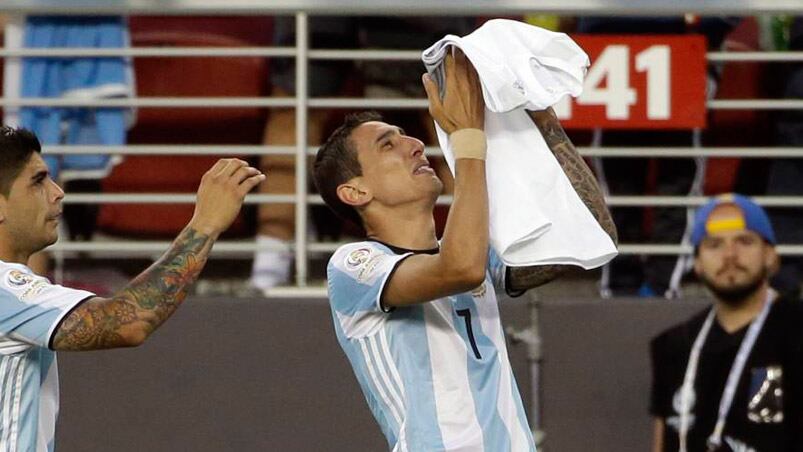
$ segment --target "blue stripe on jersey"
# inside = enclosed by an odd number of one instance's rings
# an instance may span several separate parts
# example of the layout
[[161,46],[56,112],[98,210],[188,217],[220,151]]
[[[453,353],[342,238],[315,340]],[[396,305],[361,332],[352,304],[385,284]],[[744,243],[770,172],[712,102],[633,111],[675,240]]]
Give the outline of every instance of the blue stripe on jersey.
[[377,335],[373,335],[359,340],[360,346],[369,368],[370,377],[380,395],[389,433],[388,440],[390,445],[404,441],[405,404],[401,386],[393,381],[388,361],[383,359]]
[[56,360],[56,353],[49,349],[45,349],[43,348],[38,350],[38,355],[40,375],[39,376],[40,381],[44,382],[52,366]]
[[506,274],[507,268],[501,260],[497,253],[493,249],[492,247],[489,247],[488,258],[488,268],[494,288],[495,288],[496,293],[501,294],[505,293]]
[[[13,376],[12,364],[15,359],[15,355],[0,355],[0,444],[7,432],[7,426],[10,422],[10,409],[5,408],[11,393],[13,392],[11,387]],[[4,444],[1,444],[4,449],[8,446]]]
[[[466,344],[468,374],[478,421],[483,430],[483,443],[494,450],[507,451],[511,450],[511,442],[509,434],[497,408],[500,385],[500,366],[493,365],[489,367],[488,362],[495,362],[498,358],[498,352],[493,342],[482,330],[476,304],[471,295],[467,294],[462,294],[455,297],[455,310],[452,318],[455,326],[462,334]],[[480,359],[477,358],[471,346],[466,323],[467,317],[456,315],[458,310],[469,309],[471,313],[472,336],[480,354]]]
[[332,308],[341,314],[352,315],[362,312],[376,310],[376,302],[380,289],[379,285],[370,286],[362,283],[350,277],[343,272],[336,268],[330,267],[328,271],[329,275],[330,292],[336,283],[338,291],[354,294],[359,294],[359,298],[335,298],[331,300]]
[[405,436],[409,451],[444,450],[443,440],[438,422],[431,376],[432,370],[423,309],[420,305],[397,309],[392,315],[393,320],[388,322],[389,328],[389,340],[393,358],[399,363],[401,375],[404,382],[415,382],[415,387],[406,387],[407,415],[407,431],[417,433]]
[[[41,348],[32,348],[27,351],[29,363],[29,367],[26,371],[25,381],[24,394],[35,394],[39,393],[42,382],[44,382],[48,371],[50,371],[55,359],[55,353],[47,349]],[[39,418],[39,397],[24,396],[23,399],[25,406],[20,427],[19,440],[20,442],[18,450],[35,450],[36,444],[31,442],[37,441],[37,434]]]
[[350,339],[346,338],[335,315],[335,328],[338,339],[351,364],[367,403],[371,411],[378,423],[391,448],[397,440],[400,425],[396,421],[389,406],[377,396],[379,389],[372,376],[376,374],[375,366],[371,369],[358,339]]
[[50,327],[62,312],[62,309],[50,308],[44,308],[38,305],[25,303],[21,301],[12,293],[0,287],[0,331],[12,333],[10,338],[45,347],[49,346],[47,334]]
[[11,450],[19,444],[19,434],[20,424],[25,421],[22,411],[24,409],[26,400],[22,397],[23,386],[25,382],[22,378],[30,366],[28,365],[26,353],[4,355],[4,363],[0,364],[0,368],[3,372],[2,386],[0,386],[0,428],[0,450]]

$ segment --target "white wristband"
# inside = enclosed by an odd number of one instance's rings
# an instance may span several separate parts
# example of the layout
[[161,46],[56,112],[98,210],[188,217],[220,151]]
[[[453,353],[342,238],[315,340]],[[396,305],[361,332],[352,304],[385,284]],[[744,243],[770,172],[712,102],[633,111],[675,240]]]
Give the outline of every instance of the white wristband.
[[456,160],[464,158],[472,159],[485,160],[486,156],[487,146],[486,136],[483,130],[470,128],[456,130],[449,137],[452,151]]

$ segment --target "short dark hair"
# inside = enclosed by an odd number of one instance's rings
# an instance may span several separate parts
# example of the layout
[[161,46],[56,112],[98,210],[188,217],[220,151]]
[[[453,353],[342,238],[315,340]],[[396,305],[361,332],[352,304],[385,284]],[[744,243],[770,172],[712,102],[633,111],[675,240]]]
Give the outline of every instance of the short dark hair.
[[361,125],[367,122],[382,120],[382,116],[374,111],[366,111],[347,115],[343,124],[336,129],[319,149],[314,163],[313,176],[314,183],[326,204],[341,218],[362,226],[362,221],[361,217],[354,207],[342,202],[337,195],[337,187],[355,177],[362,176],[362,171],[357,156],[357,151],[351,139],[352,132]]
[[41,145],[38,139],[34,133],[26,129],[20,128],[14,128],[7,126],[0,126],[0,194],[7,197],[10,193],[14,181],[28,162],[31,156],[34,152],[41,153]]

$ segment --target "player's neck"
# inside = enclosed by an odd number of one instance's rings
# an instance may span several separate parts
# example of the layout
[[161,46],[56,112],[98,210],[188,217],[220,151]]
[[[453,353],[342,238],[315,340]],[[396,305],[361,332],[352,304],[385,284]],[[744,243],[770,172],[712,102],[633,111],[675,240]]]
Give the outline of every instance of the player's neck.
[[21,250],[14,246],[12,246],[15,242],[7,237],[4,230],[0,229],[0,261],[8,263],[17,263],[27,265],[28,259],[32,253],[22,250]]
[[365,228],[368,237],[400,248],[415,250],[432,249],[438,247],[434,217],[431,210],[427,211],[411,206],[404,208],[397,206],[391,209],[377,209],[366,215]]
[[736,304],[725,302],[721,300],[716,300],[716,317],[718,322],[726,332],[730,334],[744,327],[757,317],[766,302],[768,293],[772,290],[766,281],[762,286],[740,303]]

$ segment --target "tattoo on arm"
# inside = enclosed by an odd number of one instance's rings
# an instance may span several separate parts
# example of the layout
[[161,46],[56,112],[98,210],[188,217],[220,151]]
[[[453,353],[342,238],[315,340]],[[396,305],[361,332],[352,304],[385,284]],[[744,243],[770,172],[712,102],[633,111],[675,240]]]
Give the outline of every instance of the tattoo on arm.
[[532,288],[538,287],[551,281],[562,275],[567,269],[567,265],[543,265],[541,266],[515,267],[508,267],[509,274],[508,283],[508,293],[525,291]]
[[603,229],[611,238],[615,245],[618,241],[617,230],[605,202],[604,197],[594,175],[578,152],[565,132],[552,108],[541,111],[530,112],[531,117],[579,196]]
[[[618,241],[617,230],[605,202],[604,197],[595,177],[566,134],[553,110],[549,108],[542,111],[530,112],[531,118],[541,133],[550,149],[581,199],[603,229],[611,238],[615,245]],[[567,265],[548,265],[544,266],[509,267],[509,289],[514,292],[537,287],[553,280],[569,269]]]
[[187,227],[176,239],[169,250],[157,261],[112,297],[107,299],[97,297],[84,302],[63,321],[53,339],[53,348],[57,350],[90,350],[130,346],[141,342],[173,313],[186,297],[190,286],[198,277],[205,264],[214,242],[213,238]]

